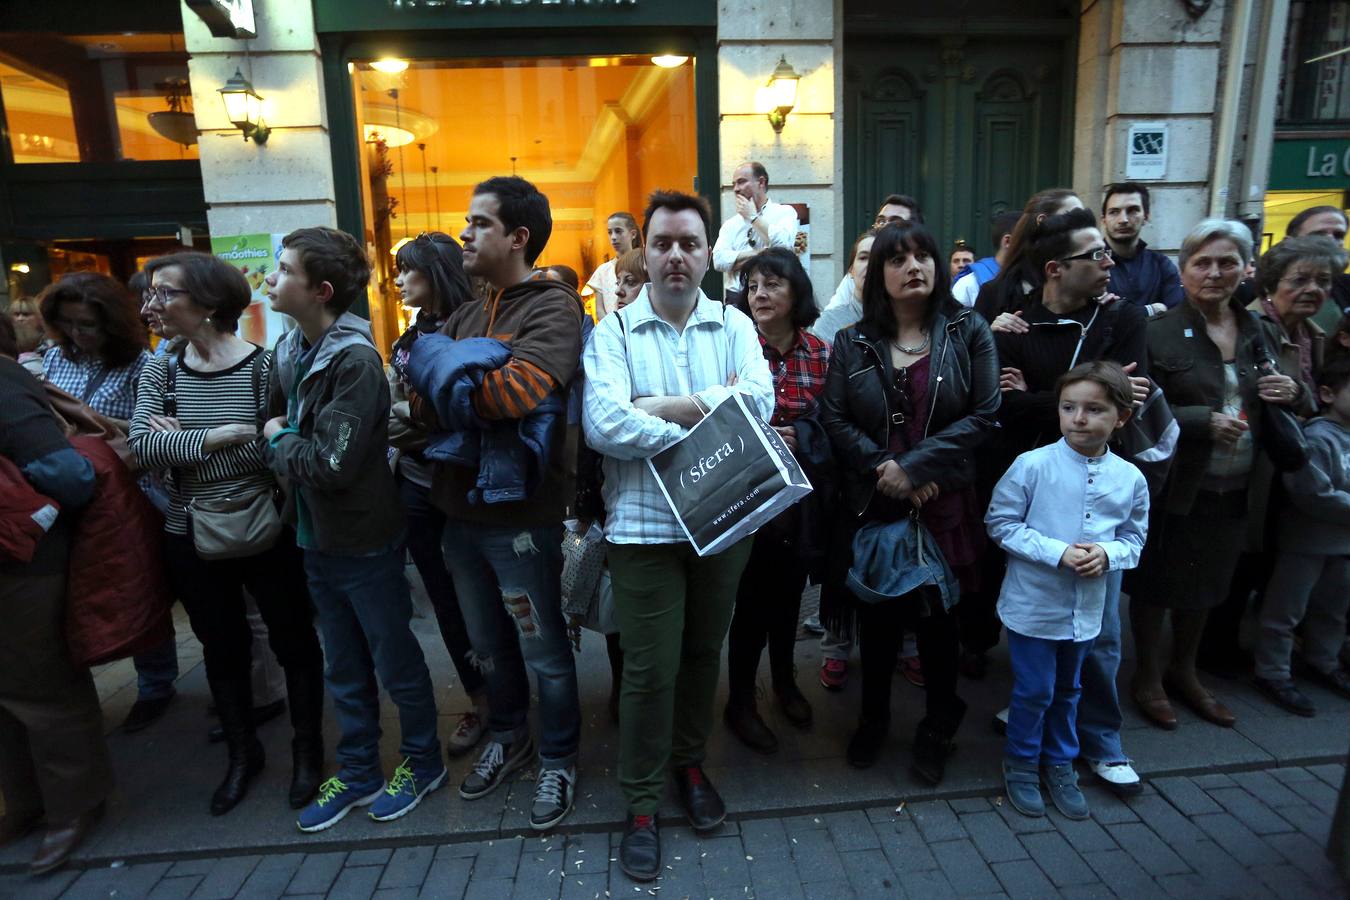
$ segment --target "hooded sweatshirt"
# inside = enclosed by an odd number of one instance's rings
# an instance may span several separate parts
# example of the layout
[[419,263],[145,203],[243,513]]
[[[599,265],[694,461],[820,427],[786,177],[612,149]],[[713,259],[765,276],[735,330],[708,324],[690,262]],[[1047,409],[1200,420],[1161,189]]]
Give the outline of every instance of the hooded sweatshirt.
[[[485,374],[481,386],[473,395],[474,409],[483,420],[513,428],[553,393],[566,402],[567,391],[579,375],[583,334],[584,305],[577,293],[563,283],[545,279],[536,271],[530,279],[497,292],[486,301],[466,303],[453,313],[440,332],[452,338],[491,337],[509,345],[512,357],[505,366]],[[450,464],[437,465],[431,500],[451,518],[492,526],[525,528],[560,524],[573,494],[576,427],[572,426],[555,430],[549,465],[534,493],[522,501],[474,505],[469,499],[478,479],[478,469]]]
[[376,553],[390,547],[402,537],[404,525],[396,485],[386,459],[390,398],[382,362],[372,340],[368,321],[346,312],[311,346],[299,328],[292,329],[277,342],[269,398],[268,416],[286,415],[288,426],[269,440],[265,454],[273,471],[287,482],[300,547],[345,557]]

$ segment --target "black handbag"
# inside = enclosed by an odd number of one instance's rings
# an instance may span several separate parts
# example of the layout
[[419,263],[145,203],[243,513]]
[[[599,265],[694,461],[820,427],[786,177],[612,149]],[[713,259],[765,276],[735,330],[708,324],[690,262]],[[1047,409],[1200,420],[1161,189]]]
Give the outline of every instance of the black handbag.
[[[1308,450],[1301,423],[1297,416],[1285,406],[1261,402],[1261,447],[1278,472],[1292,472],[1301,469],[1308,461]],[[1259,338],[1255,367],[1262,376],[1281,374],[1262,331]]]

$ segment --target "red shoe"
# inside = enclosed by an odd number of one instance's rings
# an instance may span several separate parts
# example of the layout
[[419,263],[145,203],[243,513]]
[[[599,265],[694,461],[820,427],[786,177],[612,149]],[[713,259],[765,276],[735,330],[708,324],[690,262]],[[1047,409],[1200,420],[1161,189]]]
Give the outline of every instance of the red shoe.
[[828,658],[823,660],[820,670],[820,682],[824,688],[834,691],[842,690],[846,682],[848,671],[847,661]]
[[925,679],[922,671],[920,659],[917,657],[900,658],[897,667],[906,680],[917,687],[923,688],[925,684]]

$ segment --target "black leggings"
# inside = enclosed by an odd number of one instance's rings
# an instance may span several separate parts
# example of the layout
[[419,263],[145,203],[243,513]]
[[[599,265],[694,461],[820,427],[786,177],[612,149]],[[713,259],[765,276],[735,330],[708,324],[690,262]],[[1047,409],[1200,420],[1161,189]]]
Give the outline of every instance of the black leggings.
[[967,708],[956,692],[959,658],[958,626],[954,613],[942,609],[940,597],[933,597],[930,602],[932,610],[926,617],[918,614],[920,604],[914,596],[908,595],[899,599],[878,604],[858,603],[858,612],[862,681],[862,718],[869,723],[889,724],[891,691],[898,653],[905,630],[915,630],[927,694],[926,723],[945,736],[954,734]]
[[268,631],[269,645],[287,674],[322,671],[323,657],[316,631],[300,552],[290,529],[286,527],[274,547],[252,557],[210,561],[199,558],[189,536],[166,534],[166,561],[171,587],[187,611],[193,631],[201,644],[208,678],[211,682],[250,681],[252,634],[246,620],[245,587],[254,600]]
[[728,641],[728,671],[732,701],[747,704],[753,699],[755,679],[763,649],[767,640],[774,688],[781,690],[794,682],[794,652],[801,598],[808,574],[806,565],[792,543],[773,530],[764,530],[755,536],[750,556],[739,585]]

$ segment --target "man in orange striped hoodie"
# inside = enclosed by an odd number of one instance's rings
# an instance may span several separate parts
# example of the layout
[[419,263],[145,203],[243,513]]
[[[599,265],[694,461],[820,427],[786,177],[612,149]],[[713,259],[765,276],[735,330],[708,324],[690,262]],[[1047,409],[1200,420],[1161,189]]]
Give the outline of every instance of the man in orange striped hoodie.
[[[530,822],[539,831],[553,827],[571,811],[575,790],[580,717],[575,665],[560,606],[562,520],[572,488],[564,463],[565,447],[576,431],[558,428],[549,465],[534,493],[524,500],[489,504],[469,502],[479,473],[465,466],[438,465],[431,499],[448,516],[442,544],[473,646],[475,664],[484,672],[490,708],[488,745],[459,790],[470,801],[492,792],[509,773],[530,763],[536,753],[528,722],[530,687],[526,665],[535,673],[539,692],[539,771]],[[533,267],[548,240],[552,224],[547,198],[525,179],[498,176],[476,186],[461,239],[466,273],[484,280],[492,289],[486,301],[467,303],[452,314],[441,331],[452,338],[490,337],[510,345],[512,357],[506,365],[485,375],[472,400],[479,417],[495,426],[511,428],[552,394],[564,394],[579,371],[584,307],[576,291]]]

